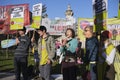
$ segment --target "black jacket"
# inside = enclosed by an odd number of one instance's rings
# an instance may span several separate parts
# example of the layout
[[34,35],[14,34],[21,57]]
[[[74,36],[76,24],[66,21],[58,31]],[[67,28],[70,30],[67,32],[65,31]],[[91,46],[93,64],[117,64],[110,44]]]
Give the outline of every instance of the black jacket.
[[93,37],[92,37],[88,39],[86,39],[86,52],[85,56],[87,61],[89,62],[90,61],[96,61],[98,56],[98,48],[99,50],[98,42],[97,38]]
[[15,51],[15,56],[23,56],[23,57],[28,55],[28,51],[30,43],[30,39],[26,34],[25,36],[21,36],[18,38],[20,42],[17,46],[16,50]]

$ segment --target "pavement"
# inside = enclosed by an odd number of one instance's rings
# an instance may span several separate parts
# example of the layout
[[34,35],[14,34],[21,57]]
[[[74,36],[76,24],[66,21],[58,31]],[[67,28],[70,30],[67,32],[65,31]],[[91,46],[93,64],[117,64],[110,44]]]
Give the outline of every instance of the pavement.
[[[15,76],[13,72],[0,72],[0,80],[14,80],[15,78]],[[52,74],[51,76],[51,80],[63,80],[62,74]],[[77,80],[82,80],[78,75]],[[41,80],[39,79],[29,79],[32,80]]]
[[0,80],[14,80],[15,78],[15,77],[14,73],[8,72],[0,72]]

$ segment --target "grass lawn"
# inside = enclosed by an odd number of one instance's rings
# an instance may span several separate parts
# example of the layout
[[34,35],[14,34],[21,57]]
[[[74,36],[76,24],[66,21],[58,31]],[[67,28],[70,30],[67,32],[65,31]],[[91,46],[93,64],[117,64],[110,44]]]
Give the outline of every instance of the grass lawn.
[[[14,71],[14,59],[13,61],[14,57],[13,53],[8,53],[8,57],[6,57],[6,54],[2,53],[0,53],[0,71]],[[30,55],[28,58],[28,65],[33,64],[34,66],[34,62],[33,55]]]
[[[14,54],[12,53],[8,53],[8,57],[7,58],[5,53],[1,53],[0,51],[0,72],[3,71],[12,71],[10,70],[14,71],[14,59],[13,61],[14,57]],[[53,65],[52,71],[55,71],[51,73],[60,73],[61,71],[61,66],[62,65],[58,64],[58,62],[54,62]],[[33,54],[30,54],[28,57],[28,65],[34,65],[34,59]]]
[[[13,61],[14,58],[13,53],[8,53],[8,58],[6,58],[6,55],[2,53],[0,53],[0,72],[14,72],[14,59]],[[58,61],[55,61],[52,66],[52,70],[51,74],[61,74],[61,64],[58,64]],[[28,56],[28,65],[34,65],[34,59],[33,54],[32,54]],[[81,73],[84,72],[80,69],[83,67],[79,66],[79,68],[77,70],[78,75],[81,75]]]

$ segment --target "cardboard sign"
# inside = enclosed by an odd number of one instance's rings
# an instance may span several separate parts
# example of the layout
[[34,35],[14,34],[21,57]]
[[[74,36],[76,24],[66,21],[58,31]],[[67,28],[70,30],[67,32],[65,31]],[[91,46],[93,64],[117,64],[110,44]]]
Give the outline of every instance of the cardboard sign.
[[8,6],[8,7],[10,11],[10,30],[14,30],[23,29],[23,26],[29,25],[30,24],[29,15],[28,4],[21,4],[19,5],[12,5]]
[[33,18],[32,16],[33,21],[32,26],[34,28],[39,28],[41,24],[41,20],[42,16],[41,18],[42,12],[42,4],[40,3],[38,4],[33,5],[33,13],[32,11],[33,15]]
[[94,21],[94,31],[97,32],[101,32],[101,30],[106,30],[107,28],[107,2],[108,4],[107,0],[93,0],[93,7]]
[[3,48],[7,48],[15,45],[16,41],[15,39],[5,39],[7,40],[2,40],[1,43],[1,47]]

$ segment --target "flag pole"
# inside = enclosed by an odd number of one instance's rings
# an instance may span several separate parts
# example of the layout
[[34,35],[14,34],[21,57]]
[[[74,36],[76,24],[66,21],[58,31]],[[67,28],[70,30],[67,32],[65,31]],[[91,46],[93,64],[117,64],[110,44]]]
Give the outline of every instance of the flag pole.
[[[8,48],[7,46],[6,53],[6,59],[8,59]],[[9,39],[9,34],[7,34],[7,39]]]

